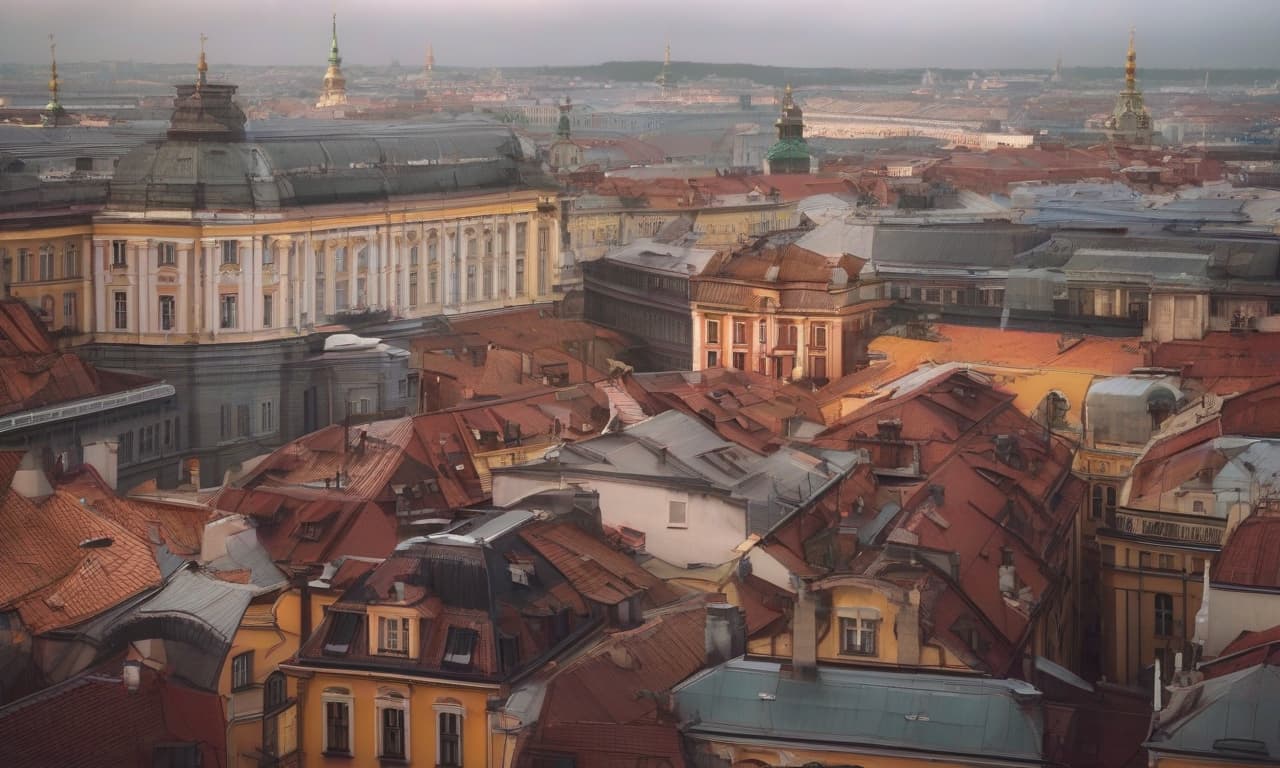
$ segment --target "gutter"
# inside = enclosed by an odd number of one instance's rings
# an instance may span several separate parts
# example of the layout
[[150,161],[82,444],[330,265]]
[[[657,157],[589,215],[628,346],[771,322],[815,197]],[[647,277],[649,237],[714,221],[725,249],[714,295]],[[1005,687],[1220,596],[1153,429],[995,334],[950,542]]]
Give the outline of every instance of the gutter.
[[10,416],[0,418],[0,434],[35,426],[70,420],[84,415],[103,412],[131,405],[163,399],[175,395],[175,389],[172,385],[163,382],[109,395],[103,395],[23,412]]

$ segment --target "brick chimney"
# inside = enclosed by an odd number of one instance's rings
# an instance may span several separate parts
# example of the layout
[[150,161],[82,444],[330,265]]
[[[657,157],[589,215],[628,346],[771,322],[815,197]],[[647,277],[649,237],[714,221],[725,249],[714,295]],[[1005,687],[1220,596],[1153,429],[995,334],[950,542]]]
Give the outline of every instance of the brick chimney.
[[796,590],[795,606],[792,624],[792,667],[793,675],[796,679],[811,680],[816,678],[817,669],[817,606],[808,584],[801,580],[795,579]]
[[706,608],[707,612],[705,623],[705,641],[706,661],[708,666],[713,666],[745,654],[746,637],[745,620],[740,607],[727,603],[709,603]]

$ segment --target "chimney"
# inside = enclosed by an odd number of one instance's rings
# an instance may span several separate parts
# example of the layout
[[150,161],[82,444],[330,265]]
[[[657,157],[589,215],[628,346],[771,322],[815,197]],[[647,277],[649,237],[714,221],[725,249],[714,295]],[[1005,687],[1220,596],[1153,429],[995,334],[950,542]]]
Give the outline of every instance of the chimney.
[[726,603],[709,603],[706,608],[707,613],[705,623],[705,649],[707,666],[714,666],[744,654],[746,642],[745,620],[741,611],[737,606]]
[[920,610],[921,594],[918,589],[913,588],[908,594],[907,604],[899,608],[895,624],[895,630],[898,646],[898,657],[897,661],[900,666],[911,667],[919,665],[920,661]]
[[[93,467],[111,489],[117,488],[118,471],[118,459],[117,455],[118,443],[115,439],[103,439],[83,446],[84,463]],[[198,464],[192,476],[192,484],[199,488]]]
[[141,662],[137,660],[127,660],[123,663],[122,674],[122,681],[127,691],[131,694],[137,693],[139,689],[141,680]]
[[28,451],[24,456],[11,481],[11,488],[28,499],[37,499],[49,496],[53,493],[53,489],[35,451]]
[[796,599],[792,625],[792,661],[793,675],[796,679],[811,680],[816,678],[817,668],[817,628],[816,603],[807,583],[799,579],[795,579]]

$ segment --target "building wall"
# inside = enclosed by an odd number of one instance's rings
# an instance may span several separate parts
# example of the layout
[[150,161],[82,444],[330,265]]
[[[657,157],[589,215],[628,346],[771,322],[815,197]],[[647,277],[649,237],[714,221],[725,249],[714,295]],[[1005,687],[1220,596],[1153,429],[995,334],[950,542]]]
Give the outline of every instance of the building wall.
[[[1143,669],[1162,657],[1162,670],[1171,670],[1175,652],[1191,652],[1190,642],[1194,632],[1194,616],[1201,603],[1203,565],[1217,553],[1218,545],[1207,544],[1195,546],[1149,536],[1117,534],[1110,528],[1098,532],[1102,564],[1099,578],[1102,650],[1102,672],[1108,680],[1123,684],[1137,684]],[[1221,521],[1209,521],[1201,528],[1204,539],[1221,541]],[[1161,627],[1157,614],[1158,599],[1172,612]],[[1122,520],[1117,527],[1126,528],[1130,526]],[[1137,519],[1138,530],[1142,530],[1141,518]]]
[[773,746],[762,740],[756,743],[710,740],[700,736],[691,738],[693,756],[692,765],[696,768],[714,768],[756,766],[766,766],[770,768],[813,764],[826,766],[857,765],[866,768],[970,768],[976,766],[1008,766],[1011,761],[995,756],[985,760],[982,756],[966,757],[963,762],[941,759],[935,754],[893,753],[881,747],[869,746],[864,749],[852,744],[844,748],[818,749],[806,748],[787,743]]
[[[465,766],[489,766],[489,731],[486,707],[488,697],[498,692],[498,686],[457,684],[446,681],[386,674],[357,672],[346,673],[336,671],[316,671],[312,676],[298,679],[299,722],[302,750],[298,764],[306,768],[336,767],[353,768],[382,768],[389,763],[379,758],[377,750],[377,699],[389,693],[398,694],[409,700],[409,711],[405,719],[408,730],[408,765],[437,765],[437,714],[441,709],[462,714],[462,761]],[[352,707],[353,740],[351,756],[326,755],[323,748],[326,690],[344,690]]]
[[[797,380],[806,378],[835,379],[851,371],[855,361],[846,354],[854,347],[849,342],[859,338],[871,323],[870,311],[847,315],[782,312],[754,312],[744,307],[729,310],[694,304],[691,310],[694,345],[693,370],[720,367],[747,370],[781,379]],[[819,348],[816,344],[815,325],[824,328],[825,342]],[[795,326],[795,344],[782,331],[789,326]],[[742,343],[736,343],[735,326],[743,323]],[[711,322],[716,324],[715,341],[711,334]]]
[[[496,506],[506,506],[532,493],[562,487],[564,482],[598,492],[603,524],[613,526],[625,526],[645,533],[645,552],[681,568],[694,563],[720,564],[736,558],[735,550],[746,538],[745,508],[719,496],[618,479],[576,474],[566,466],[560,479],[548,479],[541,475],[499,472],[493,477],[493,501]],[[678,525],[670,523],[670,502],[684,502],[686,524]]]
[[1165,341],[1203,338],[1210,326],[1210,298],[1208,294],[1156,294],[1151,297],[1148,322],[1147,336],[1154,341]]
[[[551,300],[562,276],[558,215],[535,190],[399,203],[394,214],[357,207],[298,211],[256,221],[236,215],[168,223],[148,220],[125,213],[103,213],[85,225],[0,233],[0,247],[7,252],[12,293],[39,304],[54,299],[51,328],[73,327],[100,343],[144,344],[231,343],[299,337],[344,311],[388,311],[392,316],[411,317],[489,309]],[[81,274],[69,277],[61,262],[68,244],[76,245]],[[62,320],[63,295],[78,295],[76,323]],[[41,270],[39,248],[55,249],[53,270]],[[25,268],[21,253],[34,254]]]
[[[1245,631],[1262,631],[1280,625],[1280,602],[1275,591],[1247,591],[1211,584],[1209,601],[1210,617],[1208,639],[1204,649],[1204,657],[1211,658],[1218,656],[1226,646],[1236,639],[1239,634]],[[1198,603],[1191,608],[1198,612]]]
[[689,370],[691,366],[691,338],[687,275],[649,271],[606,259],[583,264],[585,292],[585,316],[588,321],[620,330],[644,342],[647,349],[634,363],[639,371]]
[[0,269],[4,273],[0,281],[9,286],[8,294],[25,301],[40,312],[49,329],[58,335],[75,336],[86,331],[88,321],[93,315],[92,275],[89,255],[92,242],[92,227],[87,225],[27,229],[11,232],[0,232]]

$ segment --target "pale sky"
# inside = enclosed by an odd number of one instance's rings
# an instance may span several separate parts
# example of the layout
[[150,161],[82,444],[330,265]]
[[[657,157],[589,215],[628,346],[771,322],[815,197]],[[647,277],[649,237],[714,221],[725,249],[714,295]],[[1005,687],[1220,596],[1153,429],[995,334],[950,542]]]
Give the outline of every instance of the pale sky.
[[394,58],[414,67],[422,62],[428,40],[434,44],[437,64],[475,67],[597,63],[608,60],[658,59],[669,36],[675,60],[857,68],[934,67],[979,68],[1050,67],[1060,49],[1066,66],[1122,65],[1130,25],[1138,27],[1139,67],[1280,67],[1280,0],[754,0],[327,0],[0,0],[0,61],[36,63],[47,61],[47,33],[56,33],[60,61],[130,60],[146,62],[195,61],[200,31],[209,34],[208,57],[212,68],[219,63],[325,65],[331,11],[337,9],[341,50],[347,64],[385,65]]

